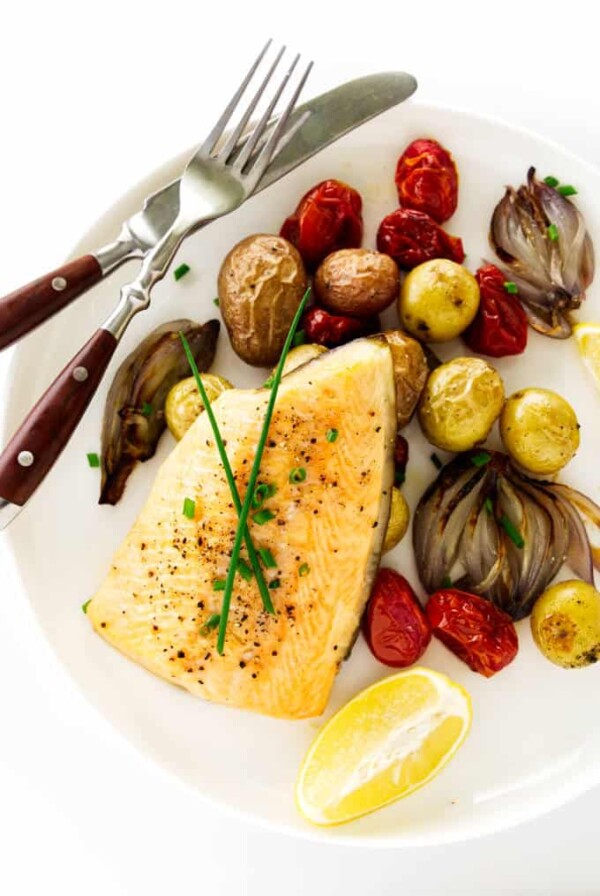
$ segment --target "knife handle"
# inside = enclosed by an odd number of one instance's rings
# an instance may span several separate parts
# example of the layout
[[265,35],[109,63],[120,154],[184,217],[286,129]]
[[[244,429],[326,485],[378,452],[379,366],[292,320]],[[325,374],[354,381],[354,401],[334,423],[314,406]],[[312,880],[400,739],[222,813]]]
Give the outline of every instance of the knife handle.
[[86,291],[102,278],[103,271],[95,255],[89,254],[70,262],[0,299],[0,349],[7,347],[48,319]]
[[22,506],[31,496],[55,463],[84,414],[104,374],[118,343],[114,335],[101,327],[62,371],[33,408],[0,456],[0,497],[15,505]]

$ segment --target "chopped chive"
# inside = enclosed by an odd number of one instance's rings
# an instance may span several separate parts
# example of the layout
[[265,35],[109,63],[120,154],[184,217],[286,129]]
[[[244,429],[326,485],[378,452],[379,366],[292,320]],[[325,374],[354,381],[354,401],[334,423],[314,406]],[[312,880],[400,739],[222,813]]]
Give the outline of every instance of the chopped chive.
[[277,563],[270,549],[266,548],[259,548],[258,553],[262,561],[265,568],[277,568]]
[[193,519],[195,515],[195,501],[186,496],[183,505],[183,515],[189,519]]
[[174,271],[174,278],[177,282],[188,273],[192,269],[185,263],[180,264]]
[[525,542],[521,534],[515,525],[511,521],[504,513],[500,520],[500,524],[508,536],[518,549],[523,549]]
[[544,178],[544,183],[548,186],[554,188],[555,188],[559,185],[559,181],[556,177],[549,175]]
[[281,584],[281,582],[279,578],[275,578],[269,583],[269,587],[272,591],[273,590],[280,588]]
[[[193,374],[213,433],[234,505],[239,518],[242,508],[242,504],[220,431],[212,409],[212,405],[200,376],[196,362],[185,335],[181,331],[179,335],[191,370]],[[256,577],[257,583],[265,610],[273,615],[275,611],[270,596],[247,525],[244,525],[243,536],[252,568]]]
[[87,453],[87,457],[88,463],[91,468],[96,468],[100,467],[100,461],[99,457],[97,453]]
[[304,330],[298,330],[294,336],[292,342],[292,347],[296,347],[305,343],[306,341],[306,334]]
[[471,463],[477,467],[482,467],[489,463],[491,459],[491,455],[486,451],[482,451],[470,456]]
[[334,428],[330,428],[326,434],[326,438],[327,442],[332,443],[336,441],[338,437],[338,430]]
[[442,461],[441,460],[438,455],[434,452],[430,456],[431,461],[438,470],[442,469],[443,465]]
[[306,480],[307,476],[307,472],[305,468],[301,467],[297,467],[292,469],[289,475],[289,479],[290,483],[300,483]]
[[[240,513],[238,527],[233,544],[225,591],[223,597],[219,634],[217,642],[217,650],[222,656],[224,649],[228,617],[234,583],[235,571],[241,547],[243,536],[251,506],[251,500],[257,483],[265,447],[286,359],[295,333],[311,292],[310,286],[306,291],[291,323],[274,376],[273,383],[266,409],[261,432],[256,448],[245,497]],[[270,513],[263,510],[254,515],[255,522],[260,514]]]
[[487,497],[484,502],[484,506],[488,514],[492,515],[493,513],[493,505],[492,501],[490,497]]
[[240,558],[238,561],[238,572],[241,576],[241,577],[247,581],[251,580],[253,576],[253,572],[251,568],[248,564],[244,559]]
[[215,297],[213,300],[213,304],[218,307],[220,306],[220,302],[219,297]]
[[518,294],[518,288],[516,283],[512,281],[505,281],[503,285],[507,293],[514,294]]
[[272,388],[275,379],[275,375],[271,375],[263,384],[263,388],[270,389]]
[[447,574],[442,580],[441,584],[443,588],[448,588],[452,587],[452,579]]
[[562,185],[557,188],[557,190],[563,197],[567,197],[578,194],[578,190],[574,186],[570,185]]
[[253,515],[253,521],[259,525],[263,525],[275,518],[275,514],[270,510],[266,509],[262,509]]
[[84,614],[87,614],[87,610],[89,605],[90,604],[92,599],[91,598],[82,604],[81,608]]
[[278,489],[274,484],[261,483],[256,487],[251,503],[252,508],[257,509],[261,507],[265,500],[274,495]]
[[558,229],[556,224],[553,223],[548,226],[547,231],[548,236],[551,241],[557,241],[559,237]]
[[223,579],[215,579],[213,582],[213,591],[223,591],[225,588],[225,580]]
[[404,470],[399,469],[395,471],[395,476],[394,480],[396,485],[399,486],[404,483],[406,478],[406,474]]
[[220,621],[220,614],[214,613],[216,614],[212,614],[202,626],[200,630],[201,634],[207,634],[218,626]]
[[142,406],[141,412],[144,417],[149,417],[151,416],[153,411],[153,407],[151,403],[147,402],[144,402]]
[[301,564],[298,570],[298,572],[299,576],[303,577],[307,575],[310,571],[310,569],[309,564],[305,562]]

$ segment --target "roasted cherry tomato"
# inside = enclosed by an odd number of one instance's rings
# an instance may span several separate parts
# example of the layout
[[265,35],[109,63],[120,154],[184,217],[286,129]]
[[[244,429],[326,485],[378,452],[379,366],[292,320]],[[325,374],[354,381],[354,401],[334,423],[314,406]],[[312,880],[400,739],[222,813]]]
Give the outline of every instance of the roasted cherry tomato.
[[345,248],[355,248],[361,245],[363,232],[362,211],[362,201],[359,193],[347,184],[331,179],[319,183],[304,195],[293,214],[286,219],[279,234],[296,246],[307,268],[314,271],[324,258],[334,251]]
[[473,351],[495,357],[501,357],[523,353],[526,347],[528,327],[527,318],[524,310],[516,296],[507,292],[505,287],[506,279],[503,273],[493,264],[487,264],[477,271],[476,278],[480,288],[480,305],[475,319],[463,334],[464,341]]
[[511,662],[518,652],[518,639],[515,627],[510,617],[489,601],[479,596],[455,589],[446,589],[435,592],[430,598],[426,606],[426,614],[434,635],[473,670],[487,677],[491,677]]
[[324,346],[331,348],[339,346],[361,336],[369,335],[379,332],[381,328],[379,318],[375,316],[368,318],[359,318],[343,315],[334,315],[323,309],[313,306],[305,312],[301,326],[306,335],[307,342]]
[[397,164],[395,179],[400,206],[424,212],[440,225],[449,219],[456,210],[458,198],[458,176],[456,166],[449,152],[436,141],[427,139],[420,139],[412,142],[403,153]]
[[465,257],[461,239],[448,234],[426,213],[410,209],[400,208],[385,217],[380,224],[377,235],[377,246],[378,250],[391,256],[402,269],[409,270],[426,261],[439,258],[446,258],[461,264]]
[[363,621],[363,631],[368,644],[375,657],[381,662],[391,667],[404,668],[416,663],[424,652],[431,639],[430,626],[413,590],[405,578],[390,568],[381,568],[378,573]]

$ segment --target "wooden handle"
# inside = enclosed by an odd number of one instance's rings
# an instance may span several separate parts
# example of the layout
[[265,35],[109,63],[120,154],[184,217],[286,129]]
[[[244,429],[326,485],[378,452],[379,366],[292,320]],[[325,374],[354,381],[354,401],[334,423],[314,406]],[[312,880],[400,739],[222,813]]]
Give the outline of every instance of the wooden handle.
[[70,262],[59,268],[0,299],[0,349],[8,346],[52,316],[91,287],[102,278],[102,270],[96,258],[90,254]]
[[115,337],[106,330],[100,328],[63,370],[34,407],[0,456],[0,496],[14,504],[21,506],[28,500],[50,470],[66,445],[82,417],[100,382],[117,345]]

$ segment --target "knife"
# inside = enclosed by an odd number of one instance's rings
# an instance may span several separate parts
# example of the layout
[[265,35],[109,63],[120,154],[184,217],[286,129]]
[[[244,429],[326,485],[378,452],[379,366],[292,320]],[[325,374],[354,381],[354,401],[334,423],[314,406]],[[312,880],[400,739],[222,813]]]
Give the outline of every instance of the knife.
[[[0,349],[9,346],[77,298],[127,260],[141,258],[161,240],[176,219],[179,209],[179,183],[177,179],[146,198],[141,209],[124,223],[116,240],[100,249],[69,262],[0,299]],[[304,115],[308,119],[280,152],[263,178],[258,191],[264,189],[314,154],[316,145],[322,149],[358,126],[410,97],[418,85],[413,75],[402,72],[390,72],[369,75],[353,80],[310,100],[296,109],[291,119],[291,126]]]

